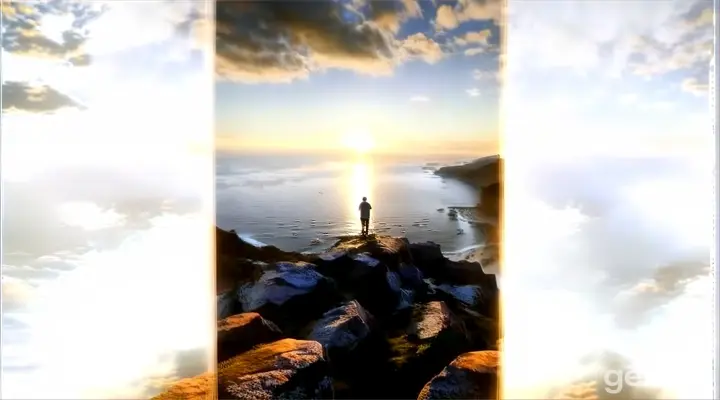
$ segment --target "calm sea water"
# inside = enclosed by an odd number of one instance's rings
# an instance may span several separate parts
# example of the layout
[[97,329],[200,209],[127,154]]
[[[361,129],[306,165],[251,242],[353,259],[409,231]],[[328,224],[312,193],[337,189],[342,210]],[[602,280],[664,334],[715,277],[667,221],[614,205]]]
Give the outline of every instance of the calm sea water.
[[377,233],[408,237],[412,242],[433,241],[440,244],[445,252],[456,252],[475,247],[483,241],[482,233],[462,218],[452,219],[447,216],[448,207],[472,206],[479,200],[477,191],[460,182],[440,178],[427,169],[428,163],[443,163],[459,161],[434,157],[420,157],[412,159],[397,159],[353,156],[349,157],[310,155],[217,155],[216,178],[217,225],[225,229],[234,229],[241,235],[288,250],[299,251],[319,251],[332,245],[337,236],[360,233],[358,206],[364,195],[373,206],[370,230]]

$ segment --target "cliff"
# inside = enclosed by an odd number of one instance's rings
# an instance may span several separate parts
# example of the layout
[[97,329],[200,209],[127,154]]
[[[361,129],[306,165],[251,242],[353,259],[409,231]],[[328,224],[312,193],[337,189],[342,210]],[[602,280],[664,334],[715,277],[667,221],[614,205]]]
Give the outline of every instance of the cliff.
[[497,155],[479,158],[467,164],[442,167],[436,170],[435,174],[442,177],[459,180],[468,184],[479,190],[480,201],[477,207],[480,212],[484,215],[496,218],[500,217],[501,209],[500,211],[503,186],[502,174],[503,172],[503,159]]
[[216,229],[217,242],[218,304],[217,380],[208,379],[208,374],[179,382],[157,399],[254,398],[314,399],[327,398],[497,398],[498,289],[494,275],[485,274],[479,264],[465,261],[455,262],[444,257],[439,246],[433,243],[410,243],[407,239],[382,236],[341,238],[333,248],[323,254],[307,255],[283,251],[269,246],[257,247],[244,242],[234,233]]

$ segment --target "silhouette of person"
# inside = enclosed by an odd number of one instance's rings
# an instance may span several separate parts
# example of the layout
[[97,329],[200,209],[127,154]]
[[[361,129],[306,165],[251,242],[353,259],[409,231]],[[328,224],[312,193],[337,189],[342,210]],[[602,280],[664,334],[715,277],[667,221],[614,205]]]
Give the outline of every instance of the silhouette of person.
[[363,197],[361,202],[358,208],[360,212],[361,228],[361,235],[366,236],[368,235],[369,227],[370,211],[373,207],[367,201],[367,197]]

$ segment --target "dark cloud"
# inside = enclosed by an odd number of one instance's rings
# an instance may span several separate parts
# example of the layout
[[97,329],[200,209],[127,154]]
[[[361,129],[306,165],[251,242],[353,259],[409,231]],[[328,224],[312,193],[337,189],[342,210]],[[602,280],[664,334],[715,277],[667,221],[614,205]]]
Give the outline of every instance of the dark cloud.
[[[100,16],[106,8],[90,2],[83,2],[71,0],[52,0],[45,2],[3,2],[2,9],[3,24],[2,47],[5,51],[20,55],[61,60],[89,61],[83,49],[89,34],[86,28],[87,24]],[[72,21],[61,34],[59,38],[52,38],[43,33],[40,28],[46,16],[62,17],[67,16]]]
[[407,18],[418,15],[419,8],[413,8],[413,2],[359,2],[353,3],[331,2],[240,2],[220,1],[216,8],[216,66],[218,75],[224,79],[248,82],[287,82],[308,76],[311,71],[336,68],[374,75],[386,75],[391,73],[396,65],[409,59],[422,59],[431,62],[437,58],[437,44],[425,37],[415,37],[409,41],[397,40],[394,35],[400,23]]
[[84,107],[68,96],[58,91],[47,85],[38,85],[34,86],[29,83],[8,81],[3,83],[2,88],[2,109],[3,113],[7,112],[20,111],[36,113],[43,113],[54,112],[63,109],[70,108],[83,109]]

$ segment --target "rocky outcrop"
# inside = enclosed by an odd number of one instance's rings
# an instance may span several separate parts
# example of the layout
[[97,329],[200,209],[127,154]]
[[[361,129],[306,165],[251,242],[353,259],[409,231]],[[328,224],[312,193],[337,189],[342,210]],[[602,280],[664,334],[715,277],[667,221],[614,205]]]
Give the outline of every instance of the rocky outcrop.
[[417,398],[419,400],[442,399],[498,399],[498,385],[499,353],[495,351],[476,351],[462,354],[453,361],[440,373],[424,386]]
[[461,180],[466,182],[478,188],[484,187],[501,182],[501,177],[503,165],[503,159],[496,155],[484,157],[465,164],[441,167],[435,171],[435,175]]
[[[435,243],[409,243],[407,239],[381,236],[340,238],[334,247],[322,254],[310,255],[286,252],[276,248],[247,244],[234,233],[218,230],[217,279],[225,279],[218,294],[217,388],[204,376],[180,382],[163,395],[194,399],[216,394],[223,399],[241,398],[266,399],[337,398],[416,398],[423,390],[432,396],[442,371],[454,371],[448,364],[467,352],[496,350],[498,339],[497,318],[498,290],[494,275],[485,274],[478,263],[449,261]],[[492,383],[481,383],[477,389],[467,389],[468,394],[490,389]]]
[[154,400],[213,400],[217,399],[215,385],[215,374],[210,373],[206,373],[198,376],[181,380],[175,383],[164,392],[159,395],[152,398]]
[[217,373],[218,397],[222,399],[325,399],[332,398],[332,387],[329,365],[324,357],[322,345],[318,342],[289,339],[282,340],[257,346],[251,350],[234,357],[219,364]]
[[266,343],[278,340],[284,337],[282,331],[273,323],[265,319],[259,313],[241,313],[218,321],[217,326],[217,356],[218,362],[222,362],[259,344]]
[[470,185],[479,190],[480,194],[480,202],[476,208],[482,215],[499,219],[501,210],[501,201],[503,186],[502,172],[504,161],[498,155],[481,158],[466,164],[439,168],[435,173],[440,176],[448,178],[460,180]]
[[316,341],[320,343],[330,352],[337,350],[348,352],[353,350],[364,340],[370,335],[371,329],[371,325],[373,317],[355,300],[327,312],[323,316],[314,326],[308,338]]

